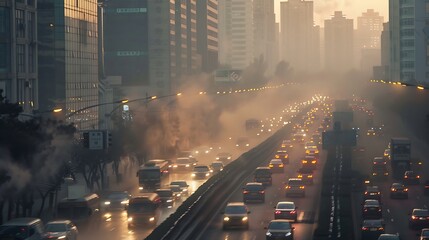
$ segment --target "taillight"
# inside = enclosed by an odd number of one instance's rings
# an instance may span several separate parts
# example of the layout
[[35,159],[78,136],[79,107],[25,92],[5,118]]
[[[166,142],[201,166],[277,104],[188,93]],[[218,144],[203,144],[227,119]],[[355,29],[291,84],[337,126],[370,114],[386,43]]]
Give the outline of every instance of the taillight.
[[294,210],[289,213],[291,214],[296,214],[296,211]]
[[412,220],[413,218],[414,220],[419,218],[416,216],[412,216]]
[[393,192],[397,190],[395,188],[391,188],[391,192],[392,190]]
[[409,191],[408,190],[408,188],[404,189],[405,192]]
[[369,229],[366,227],[362,227],[362,228],[363,231],[367,231]]
[[303,186],[298,187],[301,189],[302,189],[306,188]]
[[385,229],[383,227],[379,227],[378,229],[379,231],[383,231]]
[[316,164],[316,161],[314,160],[313,159],[312,164]]
[[269,164],[269,167],[272,168],[273,168],[273,164]]
[[276,209],[275,214],[281,214],[281,211],[277,210]]
[[417,179],[421,178],[419,177],[421,176],[416,176]]
[[404,178],[408,178],[408,176],[404,176]]
[[425,186],[425,189],[429,189],[429,186]]
[[244,193],[242,194],[248,194],[250,192],[246,190],[242,192]]
[[264,194],[266,192],[262,190],[263,191],[259,191],[260,194]]
[[285,166],[282,164],[279,165],[280,169],[281,168]]

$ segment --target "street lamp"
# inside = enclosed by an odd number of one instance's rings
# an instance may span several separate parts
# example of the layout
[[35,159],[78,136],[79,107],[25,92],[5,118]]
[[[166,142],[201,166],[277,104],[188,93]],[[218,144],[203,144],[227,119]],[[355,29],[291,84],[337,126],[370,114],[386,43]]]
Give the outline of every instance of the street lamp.
[[21,116],[33,118],[39,117],[41,114],[50,113],[58,113],[62,111],[62,108],[54,108],[56,109],[52,109],[44,111],[40,111],[34,110],[32,114],[24,113],[20,113],[19,116]]

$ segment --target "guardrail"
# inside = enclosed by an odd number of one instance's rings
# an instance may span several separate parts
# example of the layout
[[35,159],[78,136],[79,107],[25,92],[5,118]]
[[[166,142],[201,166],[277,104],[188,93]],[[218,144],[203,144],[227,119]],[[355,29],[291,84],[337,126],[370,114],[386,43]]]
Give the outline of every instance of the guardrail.
[[[278,131],[256,147],[245,153],[236,160],[226,166],[223,171],[207,180],[203,185],[198,188],[196,192],[189,197],[186,201],[182,203],[180,207],[157,227],[146,239],[151,240],[178,239],[195,239],[198,235],[200,230],[203,229],[207,222],[219,209],[218,207],[224,203],[225,199],[236,187],[241,185],[245,178],[252,174],[256,167],[260,166],[264,162],[271,158],[285,136],[291,132],[291,123]],[[301,112],[307,112],[307,108]],[[301,117],[302,113],[297,116]]]

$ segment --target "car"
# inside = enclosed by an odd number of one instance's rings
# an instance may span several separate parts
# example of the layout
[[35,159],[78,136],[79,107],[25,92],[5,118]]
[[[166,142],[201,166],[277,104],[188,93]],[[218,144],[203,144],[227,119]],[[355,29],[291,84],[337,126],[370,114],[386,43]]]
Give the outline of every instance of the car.
[[385,225],[383,220],[381,219],[377,219],[375,220],[363,220],[363,221],[361,229],[361,236],[362,240],[366,240],[377,239],[380,235],[385,233]]
[[261,203],[265,202],[265,188],[262,183],[254,182],[249,182],[251,183],[247,183],[243,189],[243,202],[256,201],[263,202]]
[[404,184],[409,185],[419,185],[420,183],[420,176],[413,171],[405,171],[403,179]]
[[364,201],[370,199],[379,200],[377,201],[381,202],[381,193],[378,187],[379,186],[367,186],[365,191],[364,194]]
[[314,156],[318,157],[319,155],[319,151],[317,147],[318,146],[311,145],[309,146],[308,147],[305,152],[305,154],[310,156]]
[[131,195],[126,191],[113,191],[115,192],[110,192],[104,200],[103,204],[106,210],[125,209],[127,208]]
[[372,167],[372,176],[377,179],[386,179],[388,177],[389,173],[387,167],[387,165],[381,164],[373,164]]
[[301,168],[305,169],[314,170],[317,168],[318,162],[318,158],[315,156],[307,155],[301,160],[302,166]]
[[242,202],[232,202],[228,203],[223,212],[221,212],[223,215],[223,228],[224,230],[228,229],[232,227],[241,227],[245,229],[249,229],[249,216],[250,212],[247,206]]
[[312,148],[317,148],[317,146],[314,142],[310,141],[311,142],[306,142],[304,146],[304,147],[306,150]]
[[425,181],[424,190],[424,195],[427,196],[429,195],[429,180],[427,180]]
[[387,160],[385,158],[381,157],[374,157],[373,160],[373,166],[380,167],[386,165],[387,165]]
[[176,201],[180,200],[185,197],[183,193],[183,192],[182,188],[178,185],[169,185],[169,189],[172,191],[175,202]]
[[215,173],[223,171],[224,167],[224,165],[222,161],[215,161],[213,162],[212,162],[210,166],[214,173],[215,171]]
[[296,177],[302,179],[303,183],[306,185],[312,185],[314,184],[313,179],[313,171],[311,169],[305,168],[300,168],[298,171],[298,176]]
[[382,217],[382,209],[380,204],[378,200],[370,199],[366,200],[365,200],[363,205],[362,212],[362,218],[365,219],[381,219]]
[[209,154],[213,148],[208,146],[200,146],[192,150],[192,156],[200,156],[202,155]]
[[284,164],[289,164],[289,155],[287,151],[285,150],[278,150],[275,155],[275,159],[281,159],[283,163]]
[[266,240],[275,240],[279,239],[286,240],[293,240],[294,238],[294,228],[289,221],[285,220],[271,220],[269,224],[265,229],[267,230],[266,235]]
[[160,197],[162,206],[169,208],[172,208],[174,204],[176,197],[172,189],[170,188],[164,188],[160,189],[156,189],[155,191],[159,196]]
[[383,156],[386,160],[390,160],[391,158],[391,150],[392,149],[388,148],[384,150],[384,152]]
[[314,134],[314,136],[313,134],[311,138],[312,142],[314,142],[316,144],[321,145],[322,143],[321,135],[319,134]]
[[406,188],[404,184],[400,183],[392,183],[390,190],[390,198],[394,199],[395,198],[401,198],[408,199],[408,188]]
[[268,185],[272,185],[272,176],[271,169],[268,167],[257,167],[254,173],[254,181],[262,183],[264,186]]
[[399,234],[381,234],[378,238],[377,240],[401,240],[399,236]]
[[428,228],[429,226],[429,213],[428,209],[419,209],[415,208],[417,209],[413,209],[409,220],[409,227],[412,229],[417,229]]
[[293,195],[298,195],[302,197],[305,197],[305,187],[303,182],[302,179],[298,178],[289,178],[287,183],[285,187],[285,196],[287,197]]
[[248,138],[246,137],[241,137],[237,139],[236,143],[236,147],[243,149],[246,149],[250,147],[250,142]]
[[31,240],[40,240],[44,237],[45,233],[44,232],[44,228],[42,220],[37,218],[16,218],[7,222],[0,226],[0,239],[11,239],[16,240],[14,239]]
[[305,138],[306,136],[305,132],[300,132],[293,134],[293,142],[298,143],[304,143]]
[[195,165],[191,174],[191,176],[195,179],[202,179],[209,178],[211,174],[213,171],[206,165],[197,165],[196,167]]
[[48,222],[45,226],[45,231],[46,233],[45,238],[48,239],[56,239],[73,240],[77,240],[78,236],[79,233],[77,228],[74,223],[73,223],[69,220],[55,220],[57,221],[52,221]]
[[284,171],[284,165],[281,159],[272,159],[269,163],[269,167],[272,173],[283,173]]
[[173,170],[184,170],[191,171],[193,166],[196,166],[197,164],[197,160],[196,162],[195,158],[187,157],[178,157],[175,162],[172,164]]
[[287,139],[285,140],[283,140],[281,146],[282,150],[283,149],[291,150],[293,148],[293,144],[291,140]]
[[376,131],[375,130],[371,128],[372,129],[368,129],[366,135],[369,136],[376,136]]
[[429,228],[423,228],[420,233],[421,234],[417,234],[418,237],[419,235],[419,240],[429,240]]
[[188,187],[189,187],[188,183],[184,180],[177,180],[170,182],[170,185],[175,185],[179,186],[182,192],[183,197],[184,196],[188,196],[189,194]]
[[295,222],[297,222],[297,208],[294,202],[282,201],[283,202],[278,202],[276,206],[273,208],[275,208],[274,215],[274,219],[284,219],[291,220]]
[[223,162],[224,164],[228,164],[232,159],[232,155],[229,153],[225,152],[221,152],[216,155],[216,160],[219,161]]

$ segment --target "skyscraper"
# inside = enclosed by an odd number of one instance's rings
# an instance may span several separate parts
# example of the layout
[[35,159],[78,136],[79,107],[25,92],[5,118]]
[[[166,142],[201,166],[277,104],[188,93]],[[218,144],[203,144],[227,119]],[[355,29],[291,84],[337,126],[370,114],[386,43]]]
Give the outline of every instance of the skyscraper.
[[429,43],[427,40],[429,37],[429,2],[422,0],[409,1],[389,0],[389,19],[390,41],[390,80],[395,81],[400,81],[406,83],[429,85],[429,53],[428,55]]
[[357,17],[357,25],[356,36],[358,51],[360,59],[360,67],[362,71],[368,72],[372,71],[372,67],[380,64],[380,50],[381,46],[380,42],[380,38],[383,27],[384,18],[372,9],[368,9],[367,12],[362,13],[362,16]]
[[275,55],[278,51],[278,48],[275,46],[276,36],[275,32],[276,28],[274,8],[274,0],[253,0],[254,36],[254,55],[256,59],[262,57],[267,65],[269,72],[273,72],[274,69],[278,59],[275,59]]
[[74,122],[79,129],[87,129],[98,128],[98,107],[92,107],[82,111],[78,110],[99,104],[98,97],[98,43],[97,0],[86,0],[83,4],[79,1],[57,0],[38,0],[38,34],[39,52],[38,56],[39,66],[39,101],[41,111],[61,106],[68,122]]
[[2,0],[0,3],[0,87],[3,91],[3,95],[10,101],[19,103],[23,108],[25,112],[30,112],[38,108],[38,74],[37,53],[38,55],[36,25],[37,17],[36,10],[37,4],[36,0]]
[[353,67],[353,19],[347,19],[340,10],[335,12],[331,19],[325,20],[324,38],[325,46],[325,69],[334,72],[342,73],[351,70]]
[[219,34],[219,58],[221,66],[237,69],[243,69],[249,66],[254,61],[254,44],[253,9],[253,5],[252,1],[246,0],[223,0],[219,2],[218,8]]
[[218,65],[218,0],[198,0],[197,3],[197,47],[198,53],[201,57],[202,63],[202,71],[210,73],[216,69]]
[[281,2],[281,47],[282,45],[281,54],[281,59],[287,61],[294,70],[298,72],[310,72],[318,68],[319,63],[319,59],[314,57],[315,55],[319,56],[318,52],[320,51],[317,29],[314,27],[313,6],[313,1],[294,0],[290,0],[286,2]]

